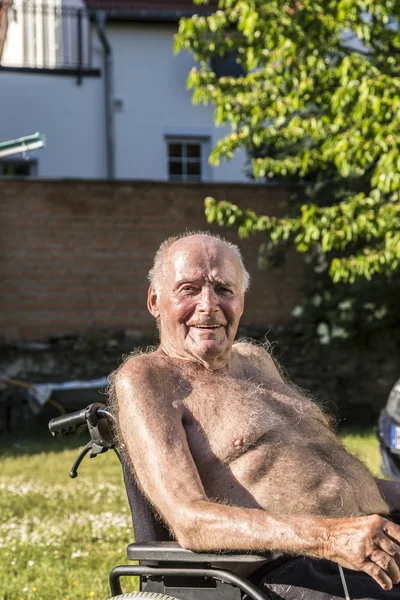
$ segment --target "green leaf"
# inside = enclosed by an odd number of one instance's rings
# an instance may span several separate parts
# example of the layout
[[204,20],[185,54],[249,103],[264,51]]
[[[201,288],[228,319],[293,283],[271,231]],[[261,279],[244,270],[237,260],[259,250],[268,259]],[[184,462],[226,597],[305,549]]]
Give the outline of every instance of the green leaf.
[[[209,159],[214,168],[224,160],[230,160],[240,148],[249,156],[248,173],[252,178],[273,180],[287,187],[293,197],[286,205],[286,214],[278,218],[207,199],[206,212],[208,221],[235,228],[242,237],[258,232],[270,245],[293,244],[299,252],[312,256],[324,255],[332,282],[370,281],[376,275],[390,277],[399,270],[400,258],[399,224],[400,164],[400,75],[397,57],[400,53],[400,35],[388,24],[399,19],[397,2],[349,0],[292,3],[255,0],[220,0],[218,9],[210,15],[181,19],[175,39],[175,51],[191,52],[197,64],[189,73],[188,82],[195,103],[213,105],[215,124],[227,126],[227,134],[216,142]],[[247,70],[246,74],[218,77],[212,70],[212,57],[234,55]]]

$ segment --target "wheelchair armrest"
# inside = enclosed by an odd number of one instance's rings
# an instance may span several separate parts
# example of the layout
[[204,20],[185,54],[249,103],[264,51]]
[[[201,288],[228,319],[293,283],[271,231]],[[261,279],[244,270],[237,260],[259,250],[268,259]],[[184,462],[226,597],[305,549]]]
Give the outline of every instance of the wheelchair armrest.
[[241,566],[247,571],[253,572],[267,562],[276,559],[279,555],[276,553],[268,552],[262,555],[249,553],[204,553],[196,552],[182,548],[177,542],[168,541],[162,542],[150,542],[132,543],[127,546],[127,556],[129,560],[150,561],[160,563],[190,563],[218,565],[220,567],[225,567],[231,570],[243,570],[243,569],[234,569],[234,565]]
[[129,560],[150,560],[160,562],[179,562],[202,563],[246,562],[252,563],[257,562],[264,562],[270,559],[271,552],[265,555],[238,553],[208,553],[196,552],[182,548],[177,542],[172,541],[156,542],[150,542],[132,543],[127,546],[127,556]]

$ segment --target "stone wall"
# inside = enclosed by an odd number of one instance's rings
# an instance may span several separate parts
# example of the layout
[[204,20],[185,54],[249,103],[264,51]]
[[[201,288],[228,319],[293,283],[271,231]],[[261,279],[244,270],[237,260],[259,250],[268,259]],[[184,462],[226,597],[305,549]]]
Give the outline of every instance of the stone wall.
[[[156,249],[163,239],[188,229],[208,229],[204,214],[204,198],[209,195],[253,208],[265,214],[279,214],[284,207],[286,192],[281,188],[261,185],[179,184],[140,182],[118,182],[11,180],[0,180],[0,342],[6,343],[45,338],[95,329],[116,330],[131,328],[147,335],[155,334],[154,323],[146,308],[147,276]],[[246,264],[252,276],[252,284],[243,318],[244,325],[259,326],[288,322],[292,308],[299,302],[304,277],[303,260],[297,255],[291,255],[282,269],[268,273],[257,269],[257,250],[261,239],[256,237],[246,242],[239,241],[235,233],[215,227],[211,229],[241,244]]]

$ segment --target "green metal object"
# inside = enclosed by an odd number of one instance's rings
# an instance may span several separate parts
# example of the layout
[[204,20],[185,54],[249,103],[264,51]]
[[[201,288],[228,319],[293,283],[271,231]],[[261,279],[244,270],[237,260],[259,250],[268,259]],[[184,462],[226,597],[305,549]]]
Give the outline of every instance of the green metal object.
[[38,133],[28,136],[22,137],[18,139],[4,142],[0,142],[0,158],[2,158],[16,154],[27,152],[27,151],[39,149],[45,146],[45,135]]

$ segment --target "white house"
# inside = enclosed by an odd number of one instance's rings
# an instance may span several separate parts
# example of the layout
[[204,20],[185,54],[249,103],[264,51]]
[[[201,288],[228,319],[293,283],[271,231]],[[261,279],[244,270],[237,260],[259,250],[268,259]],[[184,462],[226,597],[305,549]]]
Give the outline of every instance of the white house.
[[207,161],[212,146],[226,131],[213,126],[213,107],[192,106],[190,93],[185,87],[188,73],[194,63],[192,57],[184,53],[173,55],[173,37],[180,17],[211,9],[206,6],[193,6],[191,0],[86,0],[86,6],[79,0],[68,0],[68,6],[61,0],[32,0],[19,5],[16,0],[0,0],[0,140],[13,139],[39,131],[46,135],[46,147],[26,160],[23,156],[0,162],[0,175],[25,175],[54,178],[104,178],[188,181],[248,181],[245,174],[246,158],[244,152],[214,170]]

